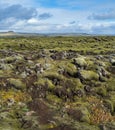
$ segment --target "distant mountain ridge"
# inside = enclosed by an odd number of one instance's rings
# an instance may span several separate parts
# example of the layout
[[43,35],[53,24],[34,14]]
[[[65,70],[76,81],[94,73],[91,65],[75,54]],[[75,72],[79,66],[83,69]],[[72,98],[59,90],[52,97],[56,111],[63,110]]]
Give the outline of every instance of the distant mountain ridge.
[[7,31],[9,32],[0,32],[0,37],[23,37],[38,36],[115,36],[115,35],[109,34],[95,34],[81,33],[70,33],[72,32],[68,33],[35,33],[21,32]]
[[24,37],[33,36],[86,36],[90,34],[84,33],[27,33],[19,32],[9,31],[7,32],[0,32],[0,37],[6,37],[19,36],[26,36]]
[[18,33],[11,31],[7,31],[9,32],[0,32],[0,36],[11,36],[18,35]]

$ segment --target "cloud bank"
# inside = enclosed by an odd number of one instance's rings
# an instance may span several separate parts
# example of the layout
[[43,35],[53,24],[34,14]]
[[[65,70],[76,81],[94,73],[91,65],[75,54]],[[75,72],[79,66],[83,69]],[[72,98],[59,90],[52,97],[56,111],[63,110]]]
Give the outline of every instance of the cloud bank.
[[101,20],[115,20],[115,11],[112,11],[112,12],[98,13],[94,13],[88,17],[90,18],[88,19]]
[[23,19],[21,20],[28,19],[29,19],[33,17],[36,17],[37,13],[36,9],[32,8],[28,8],[21,6],[23,5],[18,4],[16,5],[12,5],[4,8],[0,8],[0,20],[2,20],[10,18]]

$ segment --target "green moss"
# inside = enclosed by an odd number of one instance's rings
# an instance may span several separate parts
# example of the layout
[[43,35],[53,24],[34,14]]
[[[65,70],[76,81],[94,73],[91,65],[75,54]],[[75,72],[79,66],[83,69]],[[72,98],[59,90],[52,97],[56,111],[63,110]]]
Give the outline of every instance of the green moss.
[[83,85],[79,79],[75,78],[67,80],[70,81],[71,85],[70,88],[72,89],[73,87],[74,91],[76,91],[83,88]]
[[110,78],[107,82],[107,90],[110,91],[114,91],[115,89],[115,79],[114,78]]
[[65,66],[64,70],[69,74],[69,75],[74,76],[76,72],[76,68],[73,64],[69,63]]
[[68,60],[69,61],[64,61],[60,63],[57,63],[59,68],[63,69],[65,73],[66,73],[71,76],[74,76],[77,70],[74,64],[73,64]]
[[[48,129],[70,129],[74,128],[80,130],[99,130],[98,126],[96,126],[96,120],[99,124],[105,119],[103,118],[109,119],[109,113],[107,116],[106,112],[110,111],[114,116],[115,106],[115,91],[114,70],[109,68],[111,65],[108,60],[109,56],[115,53],[114,43],[115,37],[98,36],[91,37],[81,36],[73,37],[67,36],[69,37],[37,37],[5,38],[0,38],[0,54],[1,62],[2,66],[0,72],[0,86],[1,90],[0,97],[0,107],[1,109],[0,116],[4,116],[0,118],[0,130],[21,130],[21,122],[24,123],[25,121],[24,127],[30,126],[30,128],[24,128],[30,130],[39,129],[43,130]],[[103,67],[105,72],[110,71],[112,75],[106,74],[108,75],[102,77],[102,80],[107,82],[100,82],[99,77],[97,73],[98,70],[102,71],[101,68]],[[51,55],[56,55],[57,57],[60,52],[63,53],[65,50],[67,55],[66,55],[63,60],[56,60],[51,57]],[[35,65],[39,62],[43,68],[43,73],[36,74]],[[68,115],[67,110],[69,108],[75,110],[77,119],[73,118],[75,114],[73,112],[73,117]],[[32,73],[28,73],[23,79],[21,74],[26,73],[26,68],[30,69]],[[89,93],[84,90],[84,86],[88,85],[91,87],[91,91]],[[25,115],[32,111],[35,111],[35,115],[29,116]],[[5,116],[4,112],[10,113],[11,111],[16,114]],[[95,125],[91,125],[91,116],[95,118],[94,123]],[[102,55],[101,59],[98,60],[94,55],[98,55]],[[42,125],[40,118],[40,114],[44,116]],[[43,100],[49,107],[38,101]],[[81,92],[82,96],[78,96],[76,92]],[[11,106],[10,100],[14,99],[14,102]],[[44,123],[47,118],[48,115],[48,123]],[[45,92],[45,96],[39,96]],[[78,71],[77,67],[82,68]],[[80,118],[78,117],[79,113],[81,113]],[[28,61],[26,57],[31,58]],[[50,109],[45,113],[44,112],[48,109],[46,108]],[[95,99],[90,95],[94,95]],[[40,55],[45,55],[45,58]],[[29,105],[30,109],[26,106]],[[52,121],[55,120],[53,125]],[[27,88],[25,81],[27,82]],[[23,92],[19,91],[23,89]],[[56,126],[54,125],[56,121]],[[29,90],[25,90],[29,88]],[[33,96],[35,93],[35,97]]]
[[94,62],[89,59],[87,61],[88,66],[86,66],[90,69],[94,68],[95,65]]
[[47,97],[46,98],[53,103],[57,103],[61,104],[62,100],[62,99],[51,93],[48,93]]
[[90,122],[90,116],[91,116],[87,108],[85,106],[84,108],[82,107],[79,109],[81,110],[83,115],[82,114],[81,122],[91,123]]
[[99,130],[101,129],[97,126],[88,124],[89,123],[82,122],[84,123],[80,122],[75,122],[74,128],[77,130],[77,129],[80,130]]
[[[111,53],[115,52],[114,47],[114,42],[115,38],[113,37],[107,38],[106,42],[102,37],[99,37],[99,41],[94,39],[96,38],[94,37],[88,37],[88,38],[84,36],[73,37],[67,36],[69,37],[61,37],[63,38],[55,37],[39,37],[40,36],[36,37],[19,37],[19,38],[17,37],[13,39],[12,38],[8,38],[0,39],[0,48],[5,49],[9,49],[9,47],[13,49],[14,50],[29,50],[31,51],[41,49],[51,49],[60,51],[65,50],[70,50],[71,47],[71,50],[74,50],[82,54],[104,54]],[[101,40],[101,45],[100,43]]]
[[26,88],[26,84],[19,79],[9,78],[8,81],[11,86],[17,89],[22,89]]
[[35,82],[34,83],[35,85],[39,85],[44,86],[45,85],[47,80],[44,78],[40,78]]
[[[114,115],[115,115],[115,92],[114,91],[112,91],[108,93],[108,95],[109,97],[108,100],[110,100],[111,101],[112,107],[114,107]],[[113,108],[112,109],[113,109]]]
[[0,67],[3,71],[4,70],[9,71],[13,69],[13,65],[9,64],[1,64]]
[[70,116],[74,118],[76,120],[81,122],[85,122],[90,123],[90,116],[91,116],[88,108],[89,104],[85,102],[80,101],[76,101],[78,102],[71,104],[71,106],[68,110],[68,114],[70,114]]
[[73,62],[80,67],[86,67],[87,65],[87,61],[86,63],[85,57],[79,56],[81,57],[75,58],[74,57]]
[[54,71],[55,72],[51,71],[53,72],[49,71],[46,71],[48,72],[45,72],[43,76],[52,80],[53,79],[64,80],[66,78],[62,75],[61,75],[58,73]]
[[104,102],[105,108],[106,106],[108,110],[112,113],[114,112],[114,105],[111,100],[107,99],[105,99]]
[[6,77],[8,77],[12,75],[12,71],[11,70],[7,71],[0,70],[0,76],[1,78]]
[[107,95],[107,91],[105,87],[103,86],[101,87],[97,87],[96,89],[96,93],[102,96],[106,96]]
[[11,63],[15,61],[17,59],[15,57],[9,56],[11,57],[7,57],[4,59],[6,63]]
[[15,118],[17,117],[13,117],[15,116],[8,112],[4,112],[0,114],[1,118],[0,125],[0,130],[23,130],[21,127],[21,126],[20,122]]
[[47,78],[46,84],[47,82],[48,88],[51,92],[52,91],[55,89],[55,85],[49,80]]
[[52,82],[52,81],[46,78],[40,77],[42,78],[39,78],[35,83],[34,81],[34,85],[40,86],[38,85],[43,86],[47,86],[48,87],[48,91],[53,91],[55,88],[55,86]]
[[96,72],[88,70],[81,70],[80,73],[84,80],[99,80],[99,76]]

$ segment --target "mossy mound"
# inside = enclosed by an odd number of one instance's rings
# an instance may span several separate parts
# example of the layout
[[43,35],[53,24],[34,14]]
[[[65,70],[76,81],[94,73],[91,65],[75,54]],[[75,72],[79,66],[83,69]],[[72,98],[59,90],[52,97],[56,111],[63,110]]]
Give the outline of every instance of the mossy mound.
[[85,80],[99,80],[99,76],[96,72],[88,70],[82,70],[79,72],[80,76],[79,78]]
[[26,88],[26,84],[22,81],[19,79],[9,78],[7,81],[9,82],[10,86],[14,87],[16,89],[21,89],[22,90]]
[[73,63],[79,67],[86,67],[87,66],[87,62],[85,57],[79,56],[81,57],[75,58],[73,59]]

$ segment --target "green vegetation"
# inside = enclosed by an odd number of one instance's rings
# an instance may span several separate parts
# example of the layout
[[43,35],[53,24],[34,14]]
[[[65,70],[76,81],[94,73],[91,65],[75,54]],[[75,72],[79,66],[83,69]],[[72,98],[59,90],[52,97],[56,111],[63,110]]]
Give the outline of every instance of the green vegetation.
[[0,130],[58,130],[94,130],[115,129],[115,62],[115,36],[88,36],[64,37],[60,36],[54,37],[35,37],[8,37],[0,38]]
[[19,38],[21,37],[13,38],[1,38],[0,41],[0,48],[3,49],[12,49],[16,51],[22,51],[26,50],[27,51],[32,50],[30,51],[41,49],[45,49],[61,51],[68,50],[73,50],[85,55],[86,54],[110,54],[115,52],[114,43],[115,37],[105,36],[97,36],[93,37],[87,36],[69,37],[60,37],[56,36],[58,37],[25,37]]

